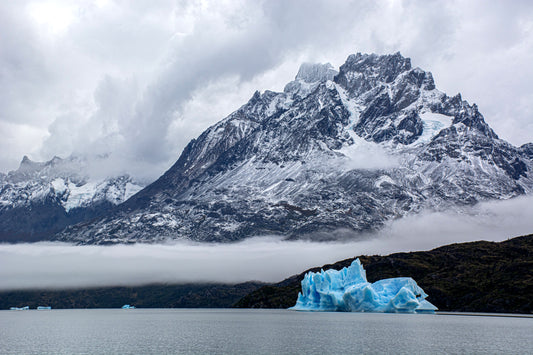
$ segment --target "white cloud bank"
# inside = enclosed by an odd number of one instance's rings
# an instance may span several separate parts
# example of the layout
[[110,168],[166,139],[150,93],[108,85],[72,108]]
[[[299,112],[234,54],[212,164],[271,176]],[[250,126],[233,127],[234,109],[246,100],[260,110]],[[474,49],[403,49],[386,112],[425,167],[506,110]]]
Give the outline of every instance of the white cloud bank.
[[404,218],[392,223],[375,235],[361,235],[359,241],[344,243],[322,243],[303,241],[283,241],[274,237],[255,238],[233,244],[210,244],[184,243],[157,245],[76,246],[65,244],[43,243],[32,244],[0,245],[0,289],[49,288],[64,288],[119,285],[136,285],[161,282],[178,283],[211,281],[233,283],[251,280],[274,282],[313,267],[364,254],[386,254],[405,251],[427,250],[449,243],[480,240],[499,241],[533,232],[533,196],[480,204],[467,213],[428,213]]

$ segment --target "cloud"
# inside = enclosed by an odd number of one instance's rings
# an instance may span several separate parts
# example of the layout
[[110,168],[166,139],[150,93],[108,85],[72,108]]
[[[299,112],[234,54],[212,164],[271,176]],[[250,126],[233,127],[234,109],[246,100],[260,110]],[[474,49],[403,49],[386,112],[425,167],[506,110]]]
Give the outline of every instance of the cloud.
[[338,160],[342,169],[350,170],[357,169],[382,169],[391,168],[399,166],[399,158],[391,154],[383,147],[374,143],[368,142],[354,134],[351,134],[355,144],[345,146],[338,151],[345,156]]
[[425,213],[404,218],[393,222],[376,234],[353,235],[355,241],[343,243],[321,243],[306,241],[284,241],[275,236],[252,238],[239,243],[217,244],[183,243],[149,245],[145,244],[106,246],[79,246],[51,243],[0,245],[0,289],[49,288],[66,288],[119,285],[137,285],[162,282],[177,283],[217,281],[231,283],[253,280],[275,282],[313,267],[364,254],[385,254],[431,249],[445,244],[479,240],[500,241],[511,237],[533,233],[533,197],[522,197],[504,201],[483,203],[462,212],[436,213]]
[[533,140],[533,89],[530,84],[533,77],[533,2],[516,0],[511,7],[504,1],[365,1],[282,0],[254,1],[184,1],[128,2],[119,0],[70,2],[66,0],[26,1],[0,3],[0,30],[4,35],[0,45],[0,127],[16,125],[19,129],[1,129],[4,136],[0,143],[0,171],[14,170],[24,153],[36,160],[50,159],[54,155],[66,156],[74,152],[90,154],[105,151],[110,154],[109,174],[119,170],[154,179],[173,163],[189,140],[246,102],[257,88],[279,90],[294,77],[300,62],[330,62],[339,67],[351,52],[389,53],[399,51],[411,57],[414,65],[433,72],[438,87],[452,95],[461,90],[465,99],[478,103],[487,120],[501,137],[517,145]]

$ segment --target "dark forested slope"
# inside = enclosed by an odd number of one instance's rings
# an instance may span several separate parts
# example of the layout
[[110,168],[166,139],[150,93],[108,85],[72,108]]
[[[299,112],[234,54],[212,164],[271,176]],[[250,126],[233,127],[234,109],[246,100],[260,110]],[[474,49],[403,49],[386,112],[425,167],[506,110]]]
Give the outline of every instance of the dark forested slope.
[[[428,300],[442,311],[494,312],[515,313],[533,313],[533,235],[528,235],[497,243],[484,241],[446,245],[430,251],[391,254],[387,256],[359,256],[361,261],[367,272],[368,281],[372,282],[385,278],[408,276],[416,280],[429,296]],[[293,306],[301,289],[300,283],[307,271],[320,271],[320,268],[314,268],[273,285],[264,286],[246,296],[237,303],[235,307],[252,308],[285,308]],[[350,265],[353,259],[347,259],[331,265],[324,265],[322,269],[340,269]]]
[[264,284],[250,282],[235,285],[217,284],[154,285],[131,287],[107,287],[71,290],[29,290],[7,291],[0,292],[0,309],[8,309],[12,307],[19,307],[28,306],[32,309],[42,306],[50,306],[54,309],[59,308],[118,308],[125,304],[130,304],[140,308],[229,308],[239,299]]

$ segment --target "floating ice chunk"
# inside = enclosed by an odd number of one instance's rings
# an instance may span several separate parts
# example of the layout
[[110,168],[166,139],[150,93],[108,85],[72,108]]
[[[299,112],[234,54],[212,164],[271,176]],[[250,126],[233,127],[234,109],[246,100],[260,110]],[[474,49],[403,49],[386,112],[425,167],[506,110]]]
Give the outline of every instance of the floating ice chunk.
[[433,313],[437,308],[425,299],[427,295],[411,277],[405,277],[384,279],[371,284],[366,280],[366,273],[359,260],[355,259],[350,266],[339,271],[335,270],[322,271],[318,273],[308,272],[302,281],[302,291],[298,296],[297,304],[290,309],[297,310],[326,311],[334,311],[408,313]]
[[424,300],[426,299],[422,300],[416,310],[416,313],[435,313],[435,312],[437,309],[438,308],[426,300]]
[[29,306],[25,306],[23,307],[10,307],[10,310],[14,310],[19,311],[29,310]]

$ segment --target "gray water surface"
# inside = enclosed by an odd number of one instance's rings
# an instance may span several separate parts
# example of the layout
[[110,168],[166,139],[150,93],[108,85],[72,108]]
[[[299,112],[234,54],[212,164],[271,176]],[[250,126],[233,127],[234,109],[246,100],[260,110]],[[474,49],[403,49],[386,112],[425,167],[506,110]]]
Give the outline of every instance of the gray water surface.
[[187,309],[91,309],[87,310],[15,311],[0,311],[0,354],[355,354],[437,354],[533,354],[533,318],[495,317],[483,316],[387,314],[363,313],[298,312],[285,310]]

